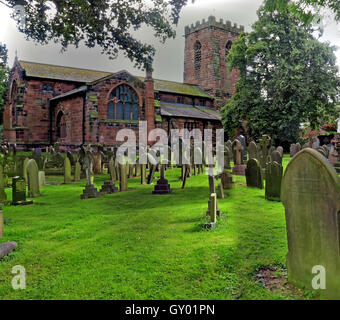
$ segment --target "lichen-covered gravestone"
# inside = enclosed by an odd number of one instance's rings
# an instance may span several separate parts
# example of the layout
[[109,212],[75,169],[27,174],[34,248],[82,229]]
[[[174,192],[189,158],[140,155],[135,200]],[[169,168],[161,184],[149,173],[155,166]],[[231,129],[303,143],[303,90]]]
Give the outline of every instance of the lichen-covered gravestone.
[[35,160],[33,159],[32,159],[28,161],[27,166],[28,187],[28,191],[29,197],[33,198],[39,196],[40,196],[39,179],[39,172],[37,164]]
[[271,155],[271,162],[276,162],[280,164],[282,164],[282,157],[279,151],[276,150],[272,152]]
[[340,257],[339,253],[340,247],[340,184],[339,179],[335,171],[317,151],[307,148],[295,156],[287,166],[282,183],[282,192],[281,197],[285,208],[288,242],[287,266],[288,272],[288,280],[309,290],[315,290],[312,285],[318,274],[320,282],[324,274],[326,289],[318,291],[322,297],[333,299],[340,299]]
[[75,182],[79,182],[81,179],[81,165],[78,160],[77,162],[76,160],[75,167],[74,180]]
[[280,201],[281,199],[281,185],[283,172],[283,168],[282,165],[276,162],[269,162],[268,164],[267,162],[266,173],[266,177],[265,196],[267,200],[274,201]]
[[255,142],[251,141],[248,147],[248,157],[249,161],[251,159],[255,159],[259,160],[258,155],[258,149]]
[[7,196],[5,190],[6,184],[4,171],[2,166],[0,166],[0,202],[3,203],[7,201]]
[[126,164],[119,164],[120,172],[120,190],[121,192],[128,191],[127,176],[127,171],[128,165]]
[[12,182],[12,205],[26,205],[33,204],[33,201],[27,201],[26,198],[26,182],[24,178],[17,176],[18,177],[13,177]]
[[246,172],[246,176],[247,186],[250,187],[256,187],[262,189],[263,189],[263,182],[261,168],[260,164],[258,160],[253,158],[254,159],[250,159],[247,163]]
[[71,163],[69,158],[67,156],[64,161],[64,182],[65,184],[69,184],[72,183],[71,170]]

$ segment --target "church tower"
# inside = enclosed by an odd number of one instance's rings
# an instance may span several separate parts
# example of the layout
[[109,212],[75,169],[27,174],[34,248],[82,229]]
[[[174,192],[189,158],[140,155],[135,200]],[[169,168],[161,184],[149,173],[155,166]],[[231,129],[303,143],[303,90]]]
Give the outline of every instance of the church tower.
[[244,27],[236,24],[232,25],[230,21],[224,23],[222,19],[217,23],[215,16],[210,16],[207,21],[197,22],[195,26],[193,25],[185,27],[185,47],[184,70],[184,83],[193,84],[198,85],[207,92],[215,97],[215,104],[217,109],[226,104],[234,92],[236,83],[238,79],[238,70],[231,71],[226,62],[226,57],[230,50],[233,42],[236,40],[240,33],[244,31]]

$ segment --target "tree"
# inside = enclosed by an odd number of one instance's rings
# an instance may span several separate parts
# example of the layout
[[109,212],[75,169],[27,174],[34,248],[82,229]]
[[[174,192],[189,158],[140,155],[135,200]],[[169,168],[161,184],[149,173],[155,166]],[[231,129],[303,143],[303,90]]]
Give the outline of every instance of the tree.
[[117,55],[120,48],[130,60],[135,62],[136,67],[151,68],[152,60],[156,50],[152,46],[139,41],[130,33],[139,29],[144,25],[154,30],[155,36],[163,42],[169,38],[174,38],[176,34],[173,28],[173,24],[177,24],[181,10],[188,0],[101,0],[54,0],[50,1],[40,0],[33,1],[25,0],[0,0],[0,4],[13,8],[20,4],[24,10],[25,23],[21,24],[18,18],[18,14],[12,16],[18,20],[18,27],[20,31],[26,34],[27,38],[41,44],[45,44],[52,40],[61,44],[64,50],[70,45],[78,46],[82,40],[89,48],[97,45],[113,60]]
[[0,42],[0,126],[3,122],[3,115],[5,99],[5,96],[7,92],[8,88],[9,73],[10,73],[8,66],[7,67],[8,51],[6,45],[2,45]]
[[249,133],[253,138],[258,139],[262,134],[269,133],[277,143],[288,142],[297,142],[300,123],[308,121],[313,128],[317,127],[320,120],[329,116],[332,112],[338,98],[340,83],[335,62],[334,48],[315,39],[312,35],[312,30],[289,12],[267,11],[262,6],[258,12],[259,20],[254,23],[252,32],[242,34],[234,43],[228,57],[230,67],[239,69],[240,77],[236,87],[236,91],[229,104],[222,109],[222,118],[225,129],[231,136],[241,120],[247,120]]
[[270,11],[279,10],[281,13],[288,9],[295,15],[301,19],[304,23],[308,24],[314,19],[315,15],[323,9],[329,9],[334,13],[336,21],[340,21],[340,4],[339,0],[297,0],[293,1],[289,0],[266,0],[265,5],[266,10]]

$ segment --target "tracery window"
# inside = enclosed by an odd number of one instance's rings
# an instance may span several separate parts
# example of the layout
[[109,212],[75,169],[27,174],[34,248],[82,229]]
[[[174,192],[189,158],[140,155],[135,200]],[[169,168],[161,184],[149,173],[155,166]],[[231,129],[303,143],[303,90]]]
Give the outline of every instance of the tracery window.
[[132,120],[137,121],[139,118],[139,101],[137,93],[128,85],[119,85],[111,91],[108,104],[108,120]]

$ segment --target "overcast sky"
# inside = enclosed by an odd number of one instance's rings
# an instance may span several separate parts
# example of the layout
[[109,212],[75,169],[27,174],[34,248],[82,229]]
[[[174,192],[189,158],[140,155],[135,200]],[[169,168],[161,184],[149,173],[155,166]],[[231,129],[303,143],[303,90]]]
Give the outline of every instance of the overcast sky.
[[[183,10],[181,14],[181,18],[177,28],[177,35],[176,39],[167,40],[166,44],[160,44],[158,40],[154,39],[152,33],[148,32],[142,33],[140,40],[145,41],[155,46],[157,51],[154,64],[154,77],[156,78],[177,81],[183,81],[184,57],[184,27],[193,23],[195,24],[197,20],[207,19],[209,15],[214,15],[217,20],[222,19],[245,26],[246,31],[250,31],[252,23],[257,20],[256,12],[263,0],[196,0],[194,4],[188,4]],[[130,61],[121,54],[116,60],[109,60],[106,56],[101,54],[99,48],[90,49],[83,47],[77,49],[70,47],[65,53],[60,53],[60,47],[55,44],[50,44],[45,46],[37,45],[30,41],[26,41],[24,36],[17,31],[15,22],[10,19],[10,9],[7,8],[0,4],[0,42],[5,43],[9,50],[9,63],[11,67],[14,60],[16,50],[17,50],[19,59],[36,62],[46,63],[114,72],[125,69],[136,75],[144,75],[143,71],[135,69]],[[340,25],[338,25],[331,19],[326,19],[326,24],[325,33],[322,40],[331,42],[331,44],[340,46]],[[340,50],[336,52],[338,65],[340,66]]]

